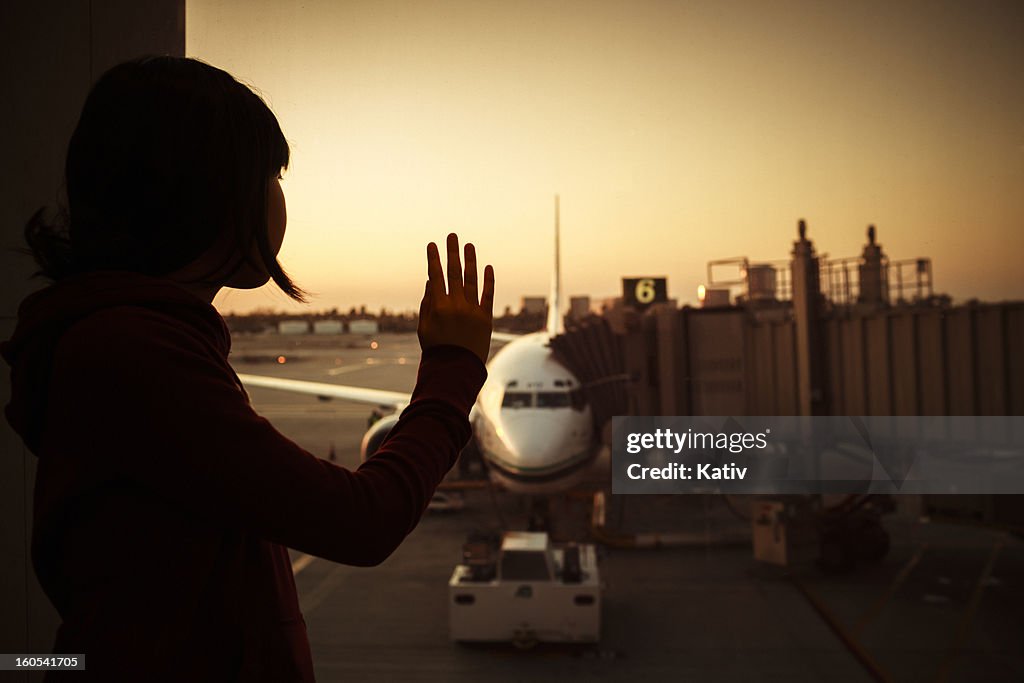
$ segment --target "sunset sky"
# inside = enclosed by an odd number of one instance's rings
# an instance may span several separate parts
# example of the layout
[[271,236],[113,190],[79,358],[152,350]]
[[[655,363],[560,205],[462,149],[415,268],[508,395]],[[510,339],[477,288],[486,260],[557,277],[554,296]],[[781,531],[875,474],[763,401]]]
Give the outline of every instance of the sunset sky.
[[[292,164],[283,181],[290,218],[281,260],[297,282],[317,293],[313,309],[359,305],[415,308],[425,279],[425,244],[453,230],[476,243],[480,257],[496,266],[496,309],[549,289],[554,194],[561,195],[563,278],[566,294],[615,295],[622,276],[665,275],[672,298],[694,302],[709,259],[734,256],[773,260],[787,258],[798,218],[805,218],[818,250],[836,258],[860,254],[867,224],[877,224],[879,239],[890,258],[932,257],[937,289],[958,299],[1024,299],[1024,13],[1021,2],[555,2],[188,0],[187,54],[215,64],[257,88],[274,110],[292,147]],[[263,307],[297,310],[283,294],[269,288],[221,294],[215,302],[224,313]]]

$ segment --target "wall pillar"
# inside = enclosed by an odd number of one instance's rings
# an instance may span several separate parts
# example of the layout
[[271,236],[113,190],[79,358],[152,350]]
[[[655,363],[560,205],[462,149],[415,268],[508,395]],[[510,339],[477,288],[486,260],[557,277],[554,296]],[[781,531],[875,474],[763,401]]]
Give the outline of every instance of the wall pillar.
[[801,219],[798,224],[798,240],[794,242],[791,264],[792,301],[795,324],[798,392],[798,410],[800,415],[827,415],[824,385],[824,348],[820,321],[823,304],[823,299],[820,288],[819,260],[815,252],[813,244],[806,236],[806,222]]
[[876,241],[876,233],[874,225],[870,225],[867,232],[868,242],[864,247],[860,264],[858,268],[858,304],[879,307],[888,304],[888,288],[887,273],[885,269],[885,256],[880,245]]
[[[35,263],[13,250],[24,247],[22,232],[27,219],[41,206],[55,208],[60,195],[67,145],[92,82],[110,66],[143,53],[185,56],[185,0],[148,0],[144,4],[130,0],[41,0],[5,4],[0,29],[0,43],[4,50],[0,75],[5,95],[0,106],[4,149],[13,157],[0,167],[0,266],[4,283],[0,290],[0,339],[10,338],[21,299],[46,283],[31,277]],[[35,459],[5,421],[0,419],[0,644],[0,652],[49,653],[59,619],[36,582],[29,556]],[[0,402],[6,406],[10,393],[9,369],[0,366]],[[37,680],[42,676],[38,673],[11,676],[11,680]]]

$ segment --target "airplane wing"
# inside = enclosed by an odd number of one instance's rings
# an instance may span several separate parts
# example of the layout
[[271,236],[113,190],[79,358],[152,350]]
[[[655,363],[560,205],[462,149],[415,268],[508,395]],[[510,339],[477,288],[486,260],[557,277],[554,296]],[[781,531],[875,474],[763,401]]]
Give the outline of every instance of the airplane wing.
[[335,398],[400,409],[408,405],[410,397],[407,393],[359,387],[245,374],[238,374],[239,379],[247,386],[274,389],[312,395],[322,399]]
[[491,335],[492,342],[493,341],[505,343],[510,342],[522,336],[522,334],[493,331]]
[[[273,389],[315,396],[323,400],[334,398],[394,408],[399,411],[409,404],[410,395],[405,393],[346,385],[341,385],[247,374],[238,374],[239,379],[247,386]],[[503,344],[512,341],[524,335],[514,333],[492,332],[492,340]]]

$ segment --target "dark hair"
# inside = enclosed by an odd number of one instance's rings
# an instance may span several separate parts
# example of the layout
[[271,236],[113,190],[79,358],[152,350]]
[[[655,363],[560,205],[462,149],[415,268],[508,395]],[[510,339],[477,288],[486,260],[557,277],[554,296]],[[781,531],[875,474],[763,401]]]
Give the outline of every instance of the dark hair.
[[238,252],[205,277],[211,277],[226,269],[228,278],[252,258],[254,239],[265,268],[278,286],[294,300],[305,301],[305,293],[290,280],[271,250],[266,236],[268,183],[289,165],[289,148],[274,114],[257,94],[222,70],[195,59],[149,55],[122,63],[105,72],[91,89],[68,147],[65,171],[67,206],[59,208],[56,221],[47,223],[40,208],[25,225],[25,237],[42,275],[58,281],[69,275],[97,270],[124,270],[159,276],[183,268],[209,249],[227,231],[233,236]]

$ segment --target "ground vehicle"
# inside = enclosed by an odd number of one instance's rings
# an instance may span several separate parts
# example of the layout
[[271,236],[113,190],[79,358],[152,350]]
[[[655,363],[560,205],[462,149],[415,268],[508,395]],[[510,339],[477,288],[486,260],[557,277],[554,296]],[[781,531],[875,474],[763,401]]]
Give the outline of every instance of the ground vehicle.
[[456,567],[449,582],[449,616],[450,636],[453,641],[510,641],[520,645],[528,645],[538,642],[596,642],[600,635],[601,590],[595,548],[592,544],[571,544],[561,548],[552,547],[546,532],[505,532],[499,547],[484,540],[471,541],[464,546],[463,563]]

